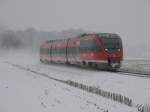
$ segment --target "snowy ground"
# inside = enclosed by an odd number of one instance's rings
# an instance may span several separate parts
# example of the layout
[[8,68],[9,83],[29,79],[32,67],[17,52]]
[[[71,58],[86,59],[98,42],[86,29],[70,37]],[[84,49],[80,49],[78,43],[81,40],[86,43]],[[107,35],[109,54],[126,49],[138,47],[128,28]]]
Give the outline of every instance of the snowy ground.
[[136,112],[137,110],[136,108],[127,106],[99,96],[81,90],[46,78],[35,74],[28,71],[23,70],[13,66],[10,64],[17,64],[24,67],[37,71],[41,73],[45,73],[53,77],[64,80],[71,80],[82,83],[87,85],[94,86],[113,92],[121,94],[129,97],[133,99],[134,104],[150,104],[150,79],[132,76],[126,76],[119,74],[115,73],[111,73],[93,70],[89,70],[77,67],[55,64],[48,65],[42,64],[38,61],[39,57],[31,54],[27,55],[21,53],[17,55],[12,55],[12,51],[10,54],[0,57],[0,100],[0,111],[5,112],[27,112],[25,111],[34,112],[45,112],[49,111],[54,112],[105,112]]
[[117,110],[121,110],[123,112],[127,112],[124,110],[128,110],[128,107],[120,105],[120,106],[108,100],[108,101],[104,99],[80,90],[75,88],[73,88],[67,85],[63,84],[57,82],[43,77],[37,76],[34,74],[15,68],[10,65],[5,64],[1,62],[0,63],[0,72],[1,70],[0,81],[0,111],[3,112],[54,112],[107,112],[107,110],[109,110],[113,112],[117,112]]

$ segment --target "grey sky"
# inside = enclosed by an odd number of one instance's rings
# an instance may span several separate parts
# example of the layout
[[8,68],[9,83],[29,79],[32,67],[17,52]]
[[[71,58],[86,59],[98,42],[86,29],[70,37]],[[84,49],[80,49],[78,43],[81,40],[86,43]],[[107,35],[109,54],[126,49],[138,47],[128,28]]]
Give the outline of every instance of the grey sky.
[[82,28],[90,30],[96,30],[101,31],[99,30],[105,31],[112,30],[116,31],[117,27],[123,27],[127,24],[129,23],[131,25],[135,26],[136,12],[136,0],[7,0],[5,3],[5,7],[3,7],[1,11],[2,23],[4,23],[13,28],[18,29],[23,29],[29,26],[33,26],[39,29],[54,30],[59,30],[66,29],[71,27],[76,28]]
[[149,35],[150,29],[150,0],[0,0],[1,5],[0,6],[0,24],[4,24],[13,29],[24,29],[28,27],[32,26],[39,30],[46,30],[48,31],[55,30],[59,31],[70,28],[80,28],[96,32],[112,32],[119,33],[122,37],[124,41],[125,45],[132,44],[132,43],[137,44],[145,44],[145,43],[149,44],[150,39]]

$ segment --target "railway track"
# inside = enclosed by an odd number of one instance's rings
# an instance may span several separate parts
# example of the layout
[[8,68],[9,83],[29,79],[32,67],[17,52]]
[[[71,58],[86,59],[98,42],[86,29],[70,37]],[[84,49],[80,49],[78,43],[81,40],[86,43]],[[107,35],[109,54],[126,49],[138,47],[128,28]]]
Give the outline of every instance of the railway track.
[[137,71],[125,70],[121,69],[116,72],[122,75],[136,76],[141,77],[150,78],[150,73],[146,73]]
[[[66,65],[62,64],[64,65],[58,64],[52,64],[50,65],[55,65],[60,67],[61,66],[66,66],[68,69],[68,67],[72,68],[76,68],[77,69],[89,71],[96,72],[102,71],[103,72],[116,73],[120,75],[125,75],[132,76],[141,77],[150,78],[150,73],[145,72],[143,71],[144,72],[140,71],[135,71],[131,69],[130,70],[126,69],[124,69],[122,68],[117,71],[111,71],[101,70],[93,68],[87,67],[82,67],[74,65],[70,66],[71,65]],[[67,73],[72,74],[73,73],[74,74],[83,75],[83,73],[70,71],[66,70],[62,70],[54,68],[50,68],[53,70],[54,70]],[[49,64],[44,63],[47,65]],[[42,65],[44,65],[43,63]]]

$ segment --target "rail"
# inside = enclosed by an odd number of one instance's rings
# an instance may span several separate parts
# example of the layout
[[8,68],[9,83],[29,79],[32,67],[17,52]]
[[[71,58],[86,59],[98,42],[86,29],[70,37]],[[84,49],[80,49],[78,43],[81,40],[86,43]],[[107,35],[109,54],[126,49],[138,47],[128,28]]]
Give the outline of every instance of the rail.
[[124,75],[135,76],[141,77],[150,78],[150,73],[148,72],[141,71],[139,70],[125,69],[121,69],[116,72],[119,73],[120,73]]

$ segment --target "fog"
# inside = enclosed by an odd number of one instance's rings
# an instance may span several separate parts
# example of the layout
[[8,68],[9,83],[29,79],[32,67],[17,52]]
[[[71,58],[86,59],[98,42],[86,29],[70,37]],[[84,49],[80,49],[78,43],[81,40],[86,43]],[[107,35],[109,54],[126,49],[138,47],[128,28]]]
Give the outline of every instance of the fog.
[[27,51],[31,53],[39,53],[39,49],[42,43],[43,43],[48,40],[52,40],[68,38],[83,34],[83,33],[88,32],[81,29],[72,29],[64,30],[60,32],[52,31],[39,31],[32,27],[30,27],[24,30],[19,30],[15,31],[3,25],[0,25],[0,52],[5,53],[7,53],[4,51],[8,51],[12,53],[13,53],[14,50],[18,52],[19,50],[19,52],[23,50],[23,51],[27,52]]
[[[24,48],[29,47],[33,51],[38,51],[38,47],[41,43],[47,39],[65,38],[76,35],[83,32],[110,32],[119,34],[123,40],[124,47],[125,57],[129,58],[132,57],[150,57],[150,41],[149,37],[150,27],[150,1],[148,0],[89,0],[0,0],[0,23],[2,28],[0,28],[1,32],[1,38],[3,38],[5,33],[2,31],[7,30],[11,31],[12,37],[16,40],[22,43],[16,47],[19,48]],[[14,47],[13,43],[12,45],[8,47]],[[10,37],[10,32],[7,31]],[[6,44],[1,45],[5,47]],[[6,43],[7,39],[4,39]],[[3,43],[1,40],[1,44]]]

